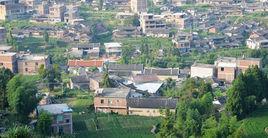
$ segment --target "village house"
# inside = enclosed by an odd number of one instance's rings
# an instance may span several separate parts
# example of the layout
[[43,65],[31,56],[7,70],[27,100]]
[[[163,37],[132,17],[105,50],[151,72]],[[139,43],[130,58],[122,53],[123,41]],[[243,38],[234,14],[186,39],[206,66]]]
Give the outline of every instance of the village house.
[[169,37],[169,30],[166,24],[162,18],[161,15],[157,15],[146,13],[142,13],[140,16],[140,25],[142,29],[143,34],[146,34],[147,36],[162,37]]
[[122,50],[122,44],[120,43],[113,42],[109,43],[104,43],[105,48],[105,52],[106,52],[108,56],[121,56]]
[[189,52],[190,51],[193,40],[193,35],[190,33],[179,32],[174,36],[176,37],[172,39],[172,41],[175,47],[178,48],[181,53]]
[[0,67],[3,67],[11,70],[12,72],[17,73],[17,67],[18,69],[17,62],[17,54],[12,52],[4,52],[6,51],[2,49],[4,48],[1,49],[4,51],[0,51]]
[[95,91],[99,89],[101,84],[101,82],[103,78],[103,74],[101,73],[97,73],[93,72],[95,73],[88,74],[89,81],[90,85],[89,84],[90,90]]
[[127,88],[102,88],[104,89],[100,89],[96,90],[96,95],[94,98],[94,104],[95,112],[113,113],[117,113],[120,114],[127,115],[127,98],[130,96],[130,92],[131,90]]
[[49,6],[49,10],[48,19],[49,17],[50,21],[57,22],[63,22],[64,20],[64,14],[66,9],[65,5],[57,4],[53,4]]
[[140,13],[147,12],[147,0],[130,0],[131,2],[131,8],[132,12],[136,13]]
[[108,69],[107,67],[109,74],[120,76],[129,76],[133,74],[142,74],[144,67],[142,64],[115,64],[112,63],[108,64]]
[[103,60],[69,60],[68,63],[68,71],[72,73],[73,74],[78,74],[80,69],[84,69],[85,71],[89,71],[90,68],[98,68],[100,71],[103,66],[104,62]]
[[131,0],[105,0],[104,3],[105,6],[108,7],[114,7],[121,11],[129,11],[131,6],[130,1]]
[[148,75],[152,74],[157,75],[158,78],[162,81],[166,80],[167,78],[171,78],[175,80],[178,80],[178,78],[180,74],[180,69],[178,68],[145,68],[144,70],[144,74],[147,75]]
[[148,98],[130,98],[127,100],[128,104],[128,114],[130,115],[149,116],[154,117],[159,116],[163,116],[164,114],[164,110],[166,109],[170,109],[171,112],[175,112],[177,103],[177,99],[162,98],[151,97]]
[[20,3],[14,1],[8,2],[4,1],[0,1],[0,20],[11,20],[22,19],[26,17],[27,15],[26,10],[26,6]]
[[258,30],[251,32],[251,33],[249,37],[246,41],[247,47],[251,49],[257,49],[264,48],[268,48],[268,30],[264,29],[260,29],[262,30]]
[[83,58],[94,59],[98,59],[100,55],[100,43],[91,43],[87,44],[78,44],[75,46],[71,48],[70,54],[75,57],[78,58]]
[[191,77],[209,78],[213,78],[215,75],[215,67],[214,65],[206,64],[194,63],[191,67]]
[[37,107],[37,115],[41,113],[43,111],[48,112],[52,117],[53,118],[51,127],[52,129],[52,133],[57,134],[72,134],[73,132],[73,125],[72,114],[73,110],[66,104],[49,104],[47,105],[41,105]]
[[78,89],[87,90],[89,89],[90,81],[87,76],[88,75],[84,75],[80,76],[74,76],[70,78],[70,89]]
[[173,24],[173,25],[179,29],[191,29],[192,25],[192,21],[191,16],[190,16],[185,13],[177,13],[165,12],[167,13],[162,13],[163,17],[162,18],[166,20],[166,22]]
[[123,27],[118,27],[116,31],[115,29],[113,32],[113,37],[118,38],[133,37],[139,37],[143,34],[142,33],[140,29],[140,28],[132,26],[121,26]]
[[18,73],[25,75],[34,75],[38,74],[38,71],[42,64],[46,68],[50,68],[51,66],[51,60],[49,56],[45,55],[41,55],[27,54],[23,54],[19,56],[17,61],[18,67]]
[[225,57],[221,57],[223,58],[219,58],[215,61],[216,73],[217,71],[216,75],[218,80],[223,81],[227,83],[231,83],[237,76],[239,73],[243,72],[250,67],[255,65],[259,67],[260,68],[262,68],[261,61],[261,59],[257,58],[239,58]]

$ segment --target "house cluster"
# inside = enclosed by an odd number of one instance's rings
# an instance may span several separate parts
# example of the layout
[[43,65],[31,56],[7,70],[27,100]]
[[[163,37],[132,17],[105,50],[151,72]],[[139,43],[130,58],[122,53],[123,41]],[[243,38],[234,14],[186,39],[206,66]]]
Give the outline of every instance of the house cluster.
[[11,47],[7,46],[0,46],[0,67],[2,67],[10,69],[12,72],[21,74],[26,75],[33,75],[38,74],[38,69],[42,66],[40,65],[44,65],[45,68],[49,68],[51,65],[51,61],[49,56],[45,55],[37,54],[33,54],[26,52],[14,53],[16,52],[11,52]]
[[94,107],[96,112],[112,113],[116,113],[124,115],[130,115],[151,116],[159,116],[164,115],[163,112],[166,109],[171,109],[169,110],[175,112],[176,105],[177,103],[177,99],[173,99],[158,97],[142,97],[142,94],[138,93],[127,88],[104,88],[96,91],[96,95],[94,99]]
[[44,33],[47,32],[48,33],[50,38],[55,38],[61,40],[65,42],[72,43],[89,43],[91,40],[91,35],[90,28],[87,27],[82,24],[76,24],[74,25],[68,25],[68,27],[48,26],[47,25],[41,26],[35,26],[20,28],[16,28],[12,30],[12,35],[14,38],[21,39],[28,37],[33,37],[42,38],[44,37]]
[[221,57],[216,60],[214,65],[208,64],[202,64],[196,63],[191,66],[191,73],[190,71],[191,77],[210,78],[218,81],[219,82],[231,83],[238,75],[238,74],[243,72],[250,67],[255,66],[259,66],[257,67],[262,68],[262,66],[261,59],[257,58],[241,58],[225,57]]
[[249,37],[246,41],[247,47],[251,49],[257,49],[264,48],[268,48],[268,29],[258,29],[260,30],[256,30],[252,31]]
[[[74,73],[74,76],[70,78],[69,88],[74,89],[81,89],[87,91],[94,91],[95,96],[94,101],[95,112],[112,112],[122,114],[149,116],[161,116],[161,109],[170,109],[174,110],[176,106],[177,99],[171,99],[165,98],[160,96],[164,83],[167,78],[171,78],[178,81],[184,79],[181,75],[179,68],[146,68],[141,64],[118,64],[110,62],[106,62],[98,60],[69,60],[68,66],[70,73]],[[103,73],[104,68],[108,72],[110,81],[113,85],[113,88],[102,88]],[[98,68],[98,70],[89,70],[93,67]]]

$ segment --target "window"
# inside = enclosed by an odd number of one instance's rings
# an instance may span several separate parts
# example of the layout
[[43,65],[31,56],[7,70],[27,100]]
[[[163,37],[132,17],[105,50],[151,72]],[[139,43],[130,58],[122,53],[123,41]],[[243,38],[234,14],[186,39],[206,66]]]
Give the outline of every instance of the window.
[[67,118],[65,122],[68,123],[71,121],[68,119]]
[[28,68],[25,68],[25,71],[28,72]]
[[101,104],[105,103],[104,102],[103,98],[102,100],[101,98]]
[[38,62],[36,62],[35,65],[38,66]]
[[25,64],[26,65],[28,65],[26,61]]
[[224,71],[224,69],[225,68],[221,67],[221,71]]
[[119,100],[116,101],[119,102]]
[[3,63],[0,63],[0,66],[3,66]]

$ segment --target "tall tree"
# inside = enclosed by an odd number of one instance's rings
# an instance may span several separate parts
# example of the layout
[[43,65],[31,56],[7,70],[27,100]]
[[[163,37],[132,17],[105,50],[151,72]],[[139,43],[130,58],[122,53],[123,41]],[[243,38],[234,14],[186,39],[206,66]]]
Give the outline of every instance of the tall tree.
[[51,134],[51,129],[52,119],[49,113],[43,111],[43,113],[42,111],[38,117],[37,123],[37,127],[36,128],[39,133],[45,136],[47,136]]
[[6,91],[7,84],[10,79],[13,79],[11,78],[15,75],[8,69],[2,68],[0,68],[0,110],[4,110],[7,106],[8,105],[7,102],[7,89]]
[[13,77],[9,82],[7,86],[8,95],[8,102],[10,106],[11,111],[15,112],[16,113],[19,120],[19,121],[24,122],[26,122],[28,118],[28,115],[36,108],[39,101],[40,100],[36,97],[37,91],[38,93],[37,88],[34,82],[32,82],[25,80],[22,76],[18,75],[18,76]]
[[60,83],[61,83],[62,79],[61,78],[61,73],[58,65],[56,64],[54,64],[52,68],[45,68],[42,64],[42,67],[41,65],[38,71],[39,75],[39,77],[44,81],[42,82],[46,83],[50,91],[53,91],[55,86]]
[[43,38],[46,44],[47,45],[49,41],[49,35],[47,31],[44,31]]
[[103,76],[101,84],[103,88],[108,88],[113,87],[111,80],[110,80],[108,72],[105,72]]

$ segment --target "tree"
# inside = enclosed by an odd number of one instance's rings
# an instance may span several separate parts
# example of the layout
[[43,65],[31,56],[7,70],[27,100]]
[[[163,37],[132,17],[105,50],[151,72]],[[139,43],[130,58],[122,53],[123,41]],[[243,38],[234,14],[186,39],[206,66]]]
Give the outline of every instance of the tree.
[[129,64],[133,55],[135,49],[131,46],[128,45],[122,48],[122,60],[123,64]]
[[62,81],[61,77],[61,73],[58,65],[56,64],[54,64],[52,68],[45,68],[42,64],[42,67],[41,65],[38,71],[39,75],[43,82],[49,84],[47,85],[50,91],[53,91],[55,86],[61,82]]
[[51,134],[51,129],[52,119],[50,115],[46,112],[42,111],[38,117],[37,123],[37,127],[36,128],[39,133],[45,136],[47,136]]
[[135,14],[132,20],[132,25],[135,26],[140,26],[139,16],[136,14]]
[[36,108],[39,101],[40,100],[36,97],[37,91],[38,93],[37,88],[34,82],[32,82],[25,80],[22,76],[18,75],[14,77],[8,82],[7,89],[8,95],[7,93],[8,98],[8,102],[10,106],[11,111],[15,112],[17,114],[19,121],[24,122],[26,122],[29,114]]
[[101,84],[103,88],[109,88],[113,86],[111,80],[110,80],[108,72],[105,72],[103,76]]
[[27,126],[16,126],[12,128],[11,128],[6,132],[4,136],[8,138],[28,138],[32,137],[31,129]]
[[237,79],[233,81],[233,85],[228,89],[227,93],[229,98],[226,106],[227,110],[238,117],[238,119],[241,119],[256,109],[258,104],[263,100],[263,98],[267,97],[268,89],[267,82],[268,82],[266,77],[265,77],[264,73],[260,71],[256,65],[255,67],[251,67],[244,72],[246,73],[241,73],[237,78]]
[[49,35],[47,31],[44,31],[43,38],[46,44],[48,44],[49,40]]
[[8,105],[7,100],[7,89],[6,91],[7,84],[10,79],[13,79],[11,78],[15,75],[8,69],[2,68],[0,68],[0,110],[4,110],[7,106]]
[[243,80],[244,75],[242,74],[240,74],[233,82],[232,87],[227,90],[228,100],[226,105],[226,109],[232,113],[233,115],[237,115],[240,119],[241,118],[245,116],[244,105],[244,100],[246,89],[246,85],[244,81]]
[[166,137],[173,136],[175,135],[174,122],[173,114],[169,111],[171,110],[166,109],[168,110],[165,110],[165,116],[162,122],[160,127],[159,134],[162,137]]

